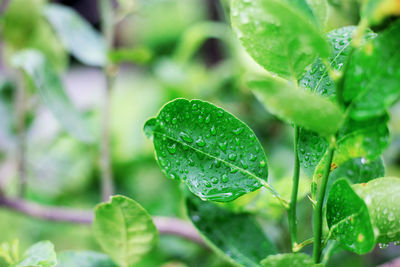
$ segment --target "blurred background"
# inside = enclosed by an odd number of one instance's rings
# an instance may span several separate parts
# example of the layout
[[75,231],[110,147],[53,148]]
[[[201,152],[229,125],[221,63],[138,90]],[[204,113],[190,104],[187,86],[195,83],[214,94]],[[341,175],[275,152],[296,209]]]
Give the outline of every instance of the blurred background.
[[[245,86],[242,78],[246,72],[260,72],[259,68],[246,54],[234,38],[229,25],[229,0],[141,0],[136,3],[134,12],[117,25],[116,47],[134,49],[135,53],[133,59],[119,65],[116,84],[111,96],[111,143],[112,165],[117,193],[126,195],[136,200],[153,215],[158,215],[185,218],[181,191],[177,182],[164,177],[156,163],[152,145],[142,132],[143,123],[150,117],[154,116],[165,103],[178,97],[207,100],[231,112],[253,129],[263,145],[269,161],[269,180],[285,196],[290,195],[291,177],[293,156],[292,127],[271,116]],[[28,182],[27,199],[43,204],[82,208],[92,208],[101,201],[100,190],[99,145],[85,145],[65,132],[51,113],[38,99],[37,95],[30,91],[27,100],[27,170]],[[101,69],[84,66],[71,57],[53,37],[45,31],[40,34],[31,29],[26,34],[35,34],[38,41],[34,46],[45,46],[59,67],[67,93],[77,107],[84,112],[94,132],[99,132],[105,80]],[[28,217],[0,208],[0,243],[19,238],[22,249],[40,240],[51,240],[58,251],[67,250],[101,250],[92,235],[90,226],[48,222]],[[8,49],[2,49],[0,68],[0,187],[12,194],[16,192],[16,150],[17,142],[15,119],[15,79],[11,80],[7,62]],[[136,266],[230,266],[214,253],[196,244],[171,236],[161,236],[158,247]],[[268,193],[259,190],[226,205],[229,209],[254,213],[263,228],[283,251],[289,252],[289,236],[285,214]],[[377,266],[400,255],[400,249],[392,244],[386,250],[376,248],[371,254],[360,256],[344,251],[336,254],[327,266]],[[400,176],[400,104],[391,110],[392,143],[384,158],[387,176]],[[356,0],[330,0],[329,29],[358,23],[358,5]],[[55,2],[72,7],[96,28],[100,27],[97,0],[65,0]],[[299,239],[303,240],[311,236],[311,202],[305,197],[299,204],[299,232]],[[309,192],[309,177],[302,177],[300,192],[303,197]],[[0,259],[0,267],[6,265]],[[304,250],[311,251],[311,245]]]

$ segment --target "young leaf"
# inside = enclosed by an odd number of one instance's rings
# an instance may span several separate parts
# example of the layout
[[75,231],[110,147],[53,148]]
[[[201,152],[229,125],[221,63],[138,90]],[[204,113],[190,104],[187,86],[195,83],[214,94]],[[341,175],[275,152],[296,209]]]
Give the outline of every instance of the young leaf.
[[261,145],[252,130],[231,114],[209,103],[198,100],[177,99],[165,105],[156,117],[147,121],[144,127],[144,131],[147,136],[152,136],[158,162],[160,167],[167,176],[173,179],[177,179],[185,183],[193,193],[202,198],[215,201],[231,201],[242,195],[260,188],[262,184],[266,183],[268,174],[266,157]]
[[302,75],[306,67],[313,62],[319,56],[326,58],[329,54],[329,50],[328,45],[316,26],[312,23],[306,14],[286,1],[268,0],[255,0],[251,1],[241,0],[234,0],[231,4],[232,25],[238,37],[252,58],[267,70],[282,76],[283,77],[290,77],[299,79]]
[[387,108],[396,102],[400,96],[400,91],[398,87],[400,80],[400,53],[397,52],[400,45],[400,39],[392,36],[400,36],[400,21],[397,21],[389,28],[370,41],[361,48],[355,51],[349,64],[347,72],[345,74],[343,97],[345,101],[351,104],[351,111],[350,115],[353,119],[358,120],[379,116],[386,113]]
[[364,254],[369,252],[375,247],[375,240],[374,233],[367,207],[364,202],[353,190],[347,180],[341,179],[336,181],[330,190],[327,202],[327,210],[326,217],[328,225],[334,239],[338,241],[343,247],[350,251],[360,254]]
[[315,264],[312,259],[311,257],[306,254],[300,253],[292,253],[288,254],[280,254],[268,256],[268,257],[261,261],[262,266],[267,267],[288,267],[286,266],[295,267],[313,267],[324,266],[321,264]]
[[188,215],[193,223],[213,249],[225,256],[229,260],[240,264],[247,267],[258,267],[260,261],[269,255],[278,253],[275,245],[266,237],[261,229],[253,220],[249,214],[236,214],[209,202],[205,202],[193,197],[189,197],[186,201]]
[[287,81],[280,80],[265,76],[264,80],[248,82],[249,86],[256,94],[270,112],[289,122],[305,128],[319,133],[324,136],[329,136],[335,134],[341,126],[344,116],[339,107],[324,97],[305,91],[295,87]]
[[365,202],[368,208],[371,218],[373,226],[377,228],[376,234],[377,242],[382,243],[396,242],[400,240],[400,179],[393,177],[386,177],[373,180],[367,183],[355,185],[353,187],[357,193]]
[[327,0],[307,0],[308,5],[310,6],[316,19],[317,19],[318,24],[322,30],[325,28],[327,22],[328,16],[328,4]]
[[386,18],[390,16],[394,16],[395,15],[400,16],[400,2],[397,0],[365,0],[361,12],[361,17],[369,22],[370,25],[378,24]]
[[62,42],[72,55],[85,64],[93,66],[103,66],[106,62],[106,57],[107,49],[105,40],[94,28],[72,9],[66,6],[55,4],[47,4],[44,10],[44,13],[48,20],[54,28]]
[[112,261],[110,257],[102,253],[97,252],[93,251],[65,251],[58,254],[58,262],[56,267],[71,267],[75,266],[84,267],[117,267],[117,265]]
[[41,241],[31,246],[24,254],[20,262],[15,265],[15,267],[33,267],[31,266],[40,267],[54,267],[57,263],[56,254],[54,250],[54,245],[49,241]]
[[17,53],[13,58],[13,65],[18,68],[21,68],[32,81],[39,92],[41,98],[44,103],[67,131],[76,138],[84,142],[89,143],[94,141],[92,136],[83,117],[73,105],[64,91],[62,83],[56,72],[53,70],[51,65],[41,53],[35,50],[28,49]]
[[112,196],[110,202],[98,204],[95,210],[95,216],[93,224],[94,234],[99,243],[105,252],[118,264],[122,267],[127,267],[137,262],[141,257],[152,249],[158,237],[158,233],[150,215],[138,203],[133,200],[123,196]]

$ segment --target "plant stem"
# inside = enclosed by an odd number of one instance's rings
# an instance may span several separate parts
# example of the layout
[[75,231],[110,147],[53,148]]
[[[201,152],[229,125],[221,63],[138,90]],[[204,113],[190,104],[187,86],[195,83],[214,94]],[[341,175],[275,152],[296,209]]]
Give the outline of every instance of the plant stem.
[[303,247],[307,246],[308,245],[313,243],[314,239],[315,238],[310,238],[304,241],[299,244],[296,244],[293,248],[293,252],[296,252],[294,253],[301,251]]
[[[93,210],[83,210],[64,207],[56,207],[46,206],[20,199],[7,197],[0,191],[0,206],[9,209],[34,217],[46,220],[90,225],[93,220]],[[199,244],[205,247],[205,244],[203,240],[197,232],[197,230],[189,223],[180,219],[176,218],[158,216],[154,216],[153,220],[160,234],[179,236],[183,238]]]
[[[102,70],[105,76],[106,85],[103,102],[103,114],[101,136],[101,154],[100,165],[102,178],[101,182],[102,200],[105,201],[113,194],[114,188],[110,150],[110,117],[111,103],[110,99],[113,86],[114,86],[115,76],[113,65],[107,62]],[[114,22],[113,20],[114,16],[111,1],[107,0],[99,0],[101,20],[101,26],[102,32],[106,40],[108,50],[113,49],[114,33]]]
[[321,182],[317,197],[317,203],[314,212],[313,222],[314,224],[314,240],[313,257],[315,264],[320,262],[322,247],[322,237],[323,215],[323,208],[326,191],[328,179],[329,177],[331,166],[335,148],[335,144],[336,142],[333,136],[327,152],[327,159],[326,164],[324,167],[324,171]]
[[289,227],[291,239],[292,251],[296,247],[297,243],[297,217],[296,213],[297,209],[297,202],[298,190],[300,174],[300,165],[298,153],[299,130],[299,126],[294,126],[294,162],[293,181],[291,197],[290,204],[288,212],[288,217]]
[[18,189],[18,194],[21,198],[25,195],[27,181],[26,174],[26,149],[25,116],[25,88],[24,83],[20,80],[24,77],[18,77],[21,79],[17,79],[16,97],[15,101],[16,111],[16,119],[17,141],[17,148],[16,159],[17,163],[18,183],[19,188]]

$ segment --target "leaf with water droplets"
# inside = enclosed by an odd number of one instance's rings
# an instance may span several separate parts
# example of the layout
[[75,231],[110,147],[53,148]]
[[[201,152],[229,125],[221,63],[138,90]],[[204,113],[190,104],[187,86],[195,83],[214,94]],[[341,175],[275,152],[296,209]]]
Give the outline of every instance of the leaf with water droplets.
[[348,181],[344,179],[340,179],[334,183],[329,193],[327,204],[326,219],[333,238],[338,241],[341,245],[343,247],[350,251],[360,254],[364,254],[369,252],[375,247],[375,241],[374,232],[367,206],[364,202],[355,192],[350,185]]
[[345,74],[343,97],[346,103],[349,104],[350,116],[356,120],[361,120],[382,115],[386,113],[387,108],[394,104],[400,96],[399,84],[400,80],[400,53],[398,53],[400,45],[400,39],[393,36],[400,36],[400,21],[396,21],[392,26],[364,45],[360,49],[355,50]]
[[388,17],[393,16],[400,16],[400,1],[396,0],[365,0],[363,4],[361,12],[361,17],[369,22],[370,25],[374,25],[378,24]]
[[259,262],[267,256],[273,254],[277,254],[277,249],[273,243],[268,239],[260,228],[249,214],[237,214],[209,202],[204,202],[197,198],[192,197],[188,197],[186,203],[188,215],[195,226],[214,250],[223,255],[228,260],[233,263],[238,263],[244,266],[253,267],[260,267]]
[[261,261],[262,266],[267,267],[289,267],[287,266],[294,267],[315,267],[324,266],[321,264],[315,264],[312,259],[311,257],[306,254],[300,253],[289,253],[287,254],[281,254],[273,255],[269,256],[263,260]]
[[209,103],[198,100],[189,101],[184,99],[177,99],[165,105],[156,117],[147,121],[144,127],[145,134],[153,137],[153,141],[159,166],[168,177],[179,180],[185,183],[193,193],[202,198],[215,201],[231,201],[244,194],[254,191],[267,181],[267,160],[261,145],[252,130],[231,114]]
[[105,252],[117,263],[121,266],[129,266],[137,262],[141,257],[152,249],[158,238],[158,233],[150,215],[135,201],[124,196],[112,196],[109,202],[98,204],[95,209],[95,216],[93,224],[94,235]]
[[387,244],[390,242],[395,242],[400,240],[400,179],[395,177],[385,177],[370,181],[366,183],[355,185],[353,187],[357,193],[365,202],[368,208],[370,216],[371,216],[372,224],[377,229],[376,234],[376,241],[383,244]]
[[343,121],[344,115],[337,105],[333,103],[326,98],[298,88],[286,81],[271,77],[265,77],[261,80],[251,81],[248,84],[268,110],[279,117],[289,122],[313,131],[317,132],[321,135],[325,136],[329,136],[336,133],[340,127]]
[[329,54],[329,48],[323,36],[319,31],[317,26],[310,21],[309,16],[297,8],[286,1],[268,0],[235,0],[231,2],[231,18],[232,24],[237,36],[252,58],[267,70],[283,77],[293,77],[297,79],[301,77],[306,67],[312,63],[319,56],[326,58]]
[[32,81],[35,87],[36,87],[43,102],[49,109],[64,128],[72,135],[81,141],[88,143],[94,142],[93,136],[87,126],[87,123],[82,115],[73,105],[65,92],[61,81],[57,74],[53,69],[51,65],[43,55],[39,51],[31,49],[19,51],[13,58],[13,65],[18,68],[22,69]]
[[44,14],[58,35],[64,45],[70,52],[70,53],[80,61],[85,64],[93,66],[103,66],[106,62],[106,55],[107,51],[105,39],[86,21],[77,13],[73,9],[63,5],[55,4],[47,4],[44,9]]

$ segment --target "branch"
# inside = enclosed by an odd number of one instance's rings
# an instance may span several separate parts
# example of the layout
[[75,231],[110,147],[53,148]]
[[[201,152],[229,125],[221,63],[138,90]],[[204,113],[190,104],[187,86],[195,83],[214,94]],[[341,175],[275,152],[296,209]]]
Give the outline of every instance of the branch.
[[[10,198],[0,194],[0,206],[17,212],[44,220],[91,225],[93,218],[93,212],[90,210],[75,209],[63,207],[56,207],[46,206],[16,198]],[[183,238],[187,240],[192,241],[201,245],[206,246],[203,240],[197,232],[197,230],[189,223],[183,220],[176,218],[163,217],[159,216],[154,216],[153,220],[160,234],[167,235],[175,235]]]

